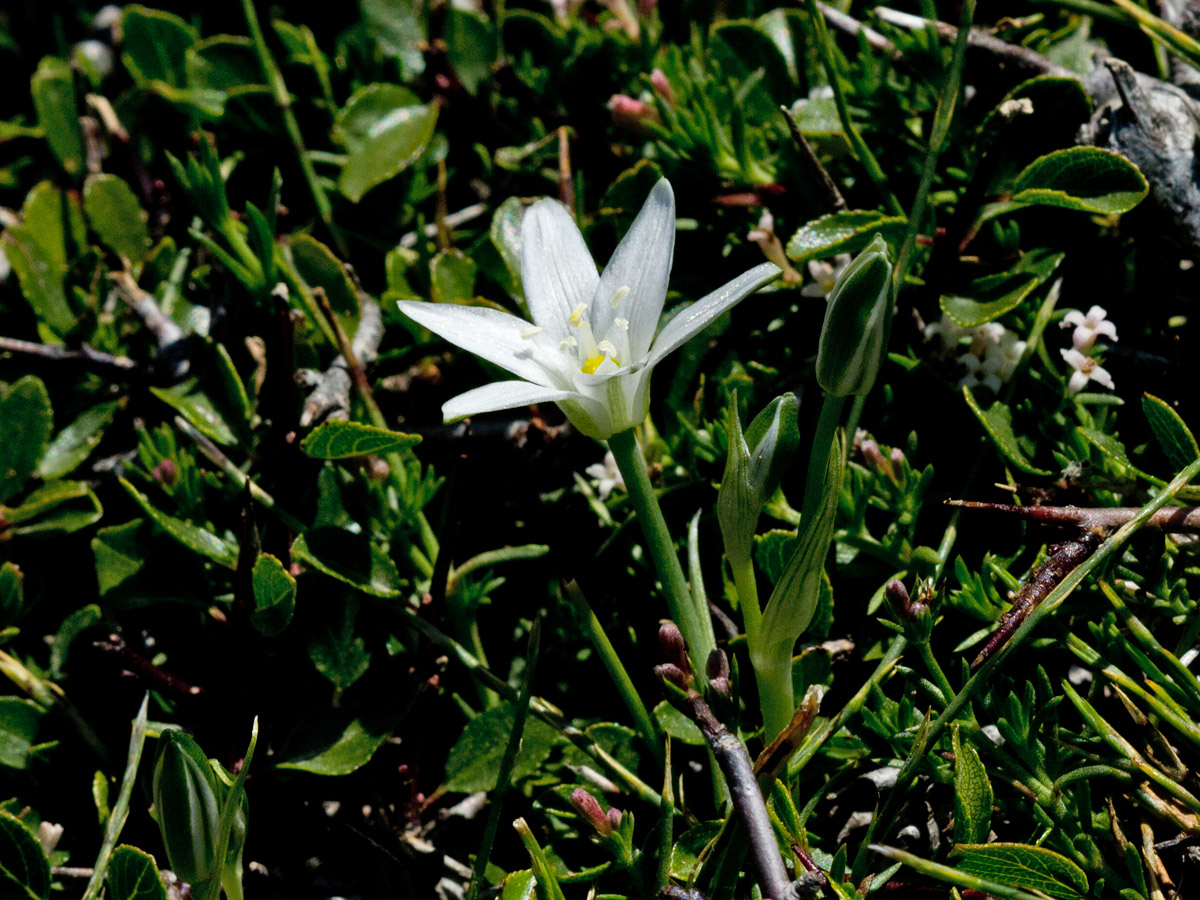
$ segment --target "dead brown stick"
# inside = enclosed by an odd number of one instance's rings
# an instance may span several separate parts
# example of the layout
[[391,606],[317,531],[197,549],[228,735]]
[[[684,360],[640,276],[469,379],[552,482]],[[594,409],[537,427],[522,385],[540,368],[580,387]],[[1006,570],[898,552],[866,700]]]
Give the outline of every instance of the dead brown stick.
[[5,352],[37,357],[50,361],[71,362],[100,369],[110,369],[127,374],[137,373],[145,369],[142,365],[129,357],[112,355],[95,350],[86,345],[81,345],[78,349],[49,345],[0,336],[0,353]]
[[[1017,518],[1047,525],[1091,529],[1107,529],[1120,527],[1133,519],[1141,510],[1133,507],[1098,508],[1076,507],[1024,506],[964,500],[946,500],[946,505],[967,509],[984,510],[1005,514]],[[1155,512],[1144,524],[1144,528],[1170,533],[1189,534],[1200,534],[1200,507],[1169,507]]]

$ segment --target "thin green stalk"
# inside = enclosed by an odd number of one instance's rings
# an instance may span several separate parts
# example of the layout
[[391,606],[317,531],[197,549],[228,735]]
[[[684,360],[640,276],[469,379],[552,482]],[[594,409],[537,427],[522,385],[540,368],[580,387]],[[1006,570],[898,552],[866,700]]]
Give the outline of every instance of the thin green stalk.
[[566,592],[584,626],[589,639],[600,658],[644,741],[660,764],[664,763],[662,735],[642,701],[626,669],[598,619],[590,607],[582,591],[575,582],[571,581],[566,586]]
[[845,404],[845,398],[825,394],[812,444],[806,476],[801,518],[801,528],[810,521],[820,503],[829,450],[836,438],[843,408]]
[[1091,572],[1110,559],[1117,558],[1125,543],[1155,512],[1168,504],[1180,490],[1200,473],[1200,458],[1185,468],[1153,499],[1139,510],[1137,515],[1105,540],[1095,553],[1068,574],[1029,615],[1009,640],[976,671],[914,747],[904,764],[881,812],[872,822],[867,836],[855,858],[851,880],[857,882],[865,875],[870,858],[868,845],[876,832],[887,834],[915,778],[917,770],[924,760],[924,750],[935,743],[945,729],[982,687],[991,683],[997,670],[1017,648],[1024,645],[1045,619],[1053,615],[1071,593]]
[[634,429],[611,435],[608,444],[624,480],[629,497],[644,535],[647,549],[661,581],[671,617],[679,627],[688,646],[693,669],[698,681],[705,683],[704,673],[709,655],[716,645],[711,619],[706,609],[702,612],[694,600],[686,580],[672,539],[651,484],[641,450],[638,446]]
[[267,83],[284,120],[285,127],[294,149],[319,215],[343,255],[347,252],[340,231],[333,218],[332,207],[308,156],[299,126],[291,107],[291,99],[281,73],[267,47],[254,6],[253,0],[243,0],[242,4],[251,40]]
[[513,727],[501,761],[497,783],[491,798],[491,806],[479,850],[475,858],[472,877],[467,896],[468,900],[475,900],[482,884],[503,809],[503,802],[511,786],[511,775],[521,744],[532,695],[532,684],[537,664],[540,644],[541,616],[534,616],[525,659],[525,668],[522,686],[515,704]]
[[909,214],[907,231],[894,271],[894,286],[897,293],[902,288],[912,260],[916,239],[924,213],[942,146],[948,134],[961,86],[965,55],[977,0],[965,0],[953,53],[951,64],[935,114],[921,179]]
[[117,800],[113,806],[106,827],[103,841],[82,900],[95,900],[100,894],[111,857],[127,818],[137,771],[142,755],[147,728],[147,718],[149,694],[147,694],[134,721],[131,732],[127,762]]
[[840,122],[857,160],[867,172],[886,204],[895,215],[903,216],[905,211],[890,188],[888,177],[867,145],[851,119],[833,52],[833,44],[818,0],[806,0],[806,7],[816,33],[816,43],[834,98]]
[[566,900],[554,871],[543,849],[524,818],[517,818],[513,824],[530,858],[531,866],[535,879],[537,893],[540,900]]
[[932,652],[928,642],[923,641],[916,644],[918,653],[938,688],[946,698],[954,697],[955,692],[948,679]]

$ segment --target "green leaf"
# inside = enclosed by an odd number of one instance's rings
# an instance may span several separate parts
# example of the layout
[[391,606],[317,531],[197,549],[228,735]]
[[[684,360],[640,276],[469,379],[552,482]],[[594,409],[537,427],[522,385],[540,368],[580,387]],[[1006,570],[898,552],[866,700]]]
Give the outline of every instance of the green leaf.
[[361,88],[353,94],[337,118],[334,128],[334,138],[347,147],[348,155],[337,186],[351,201],[358,202],[367,191],[400,173],[417,159],[434,133],[437,117],[437,106],[420,104],[411,91],[396,85],[377,83]]
[[430,262],[432,298],[435,302],[446,303],[459,303],[469,301],[474,297],[475,280],[477,267],[474,261],[460,251],[451,249],[438,252]]
[[190,378],[180,383],[167,388],[150,386],[150,392],[179,413],[187,421],[207,437],[219,444],[226,446],[237,445],[237,436],[226,418],[219,409],[208,391],[202,390],[199,378]]
[[22,212],[22,222],[10,226],[4,234],[4,251],[19,279],[23,295],[39,318],[56,333],[64,334],[74,326],[77,318],[67,299],[65,281],[68,270],[66,244],[68,223],[64,221],[63,196],[49,181],[38,183],[27,195]]
[[84,164],[85,146],[80,122],[73,74],[69,63],[55,57],[44,57],[31,80],[31,90],[38,123],[51,149],[69,176],[75,176],[81,172]]
[[290,249],[296,269],[306,284],[323,289],[330,303],[330,307],[343,319],[343,323],[349,333],[353,333],[360,311],[360,303],[357,291],[346,271],[344,264],[337,258],[329,247],[306,234],[295,234],[290,241]]
[[135,519],[129,522],[99,529],[91,540],[99,592],[103,596],[140,572],[145,564],[145,534],[142,530],[144,523],[143,519]]
[[[44,712],[40,706],[32,701],[16,697],[6,696],[0,698],[0,765],[13,769],[22,770],[26,768],[40,721]],[[0,896],[5,896],[2,879],[0,879]]]
[[334,527],[311,528],[306,534],[299,535],[293,543],[291,550],[294,559],[328,576],[345,583],[373,596],[387,598],[400,596],[400,576],[395,564],[385,552],[370,540],[369,536]]
[[1078,146],[1056,150],[1038,158],[1018,175],[1011,200],[986,207],[982,216],[986,220],[999,214],[1034,205],[1049,206],[1102,215],[1122,214],[1132,209],[1148,194],[1148,184],[1136,166],[1117,153],[1095,147]]
[[276,768],[303,771],[318,775],[339,776],[350,774],[368,762],[394,729],[399,719],[399,705],[377,706],[365,711],[341,709],[323,710],[306,716],[297,726],[280,752],[281,762],[276,763]]
[[968,386],[963,386],[963,393],[965,400],[1001,454],[1022,471],[1032,474],[1046,476],[1053,474],[1048,470],[1038,468],[1026,457],[1013,430],[1011,410],[1007,405],[998,400],[985,411],[978,404]]
[[671,877],[690,883],[694,878],[699,868],[703,852],[715,840],[722,830],[720,822],[704,822],[689,829],[683,833],[673,847],[670,866]]
[[125,7],[122,23],[122,60],[138,84],[157,81],[174,88],[184,88],[186,84],[185,58],[187,50],[198,40],[195,31],[180,17],[164,11],[135,5]]
[[312,430],[301,442],[301,449],[310,457],[321,459],[344,459],[372,455],[380,455],[400,451],[414,446],[420,442],[420,436],[391,431],[364,424],[344,421],[332,421],[323,423]]
[[92,525],[102,517],[102,508],[98,499],[87,483],[61,480],[46,485],[27,495],[21,505],[10,509],[0,508],[4,517],[12,527],[9,533],[14,536],[47,533],[67,534]]
[[[493,790],[496,785],[499,767],[514,723],[512,704],[505,703],[483,712],[470,721],[451,750],[447,759],[444,786],[445,791],[470,793]],[[548,758],[557,738],[557,732],[539,720],[531,718],[527,721],[521,748],[514,764],[511,777],[513,783],[531,774]]]
[[744,106],[748,119],[755,123],[765,122],[777,116],[780,106],[794,98],[795,88],[785,60],[775,42],[751,20],[736,20],[724,22],[713,27],[709,37],[708,52],[719,65],[723,75],[741,85],[753,78],[762,77],[745,98]]
[[378,49],[383,55],[400,60],[402,79],[408,81],[421,74],[425,68],[424,55],[421,48],[427,43],[427,36],[411,0],[361,0],[360,7],[367,31],[375,41]]
[[1177,470],[1184,468],[1200,455],[1200,448],[1191,432],[1176,411],[1164,401],[1147,393],[1142,397],[1142,407],[1156,440],[1163,450],[1172,466]]
[[533,900],[537,888],[536,879],[531,869],[526,869],[507,873],[504,877],[502,891],[500,895],[500,900]]
[[1008,271],[975,279],[964,291],[962,295],[942,295],[938,301],[942,311],[953,321],[962,327],[971,328],[993,321],[1020,305],[1033,291],[1049,279],[1061,264],[1066,254],[1040,249],[1023,254],[1019,262]]
[[16,381],[0,399],[0,503],[4,503],[21,490],[36,468],[46,449],[53,426],[53,412],[45,384],[36,376],[28,375]]
[[37,469],[37,475],[44,480],[56,479],[67,475],[84,462],[101,440],[105,430],[111,423],[117,411],[123,407],[124,399],[99,404],[84,412],[56,436],[43,455]]
[[907,229],[907,219],[897,216],[890,216],[875,210],[851,210],[825,215],[809,222],[800,228],[789,241],[786,250],[787,256],[795,262],[824,258],[841,253],[857,253],[868,245],[878,231],[882,235],[895,252]]
[[10,561],[6,561],[0,567],[0,628],[9,626],[18,620],[24,609],[24,575],[18,566]]
[[703,735],[695,724],[668,702],[664,700],[654,707],[653,714],[661,729],[673,738],[686,744],[702,746],[707,743]]
[[95,604],[89,604],[67,616],[63,621],[54,637],[50,647],[50,678],[59,679],[63,677],[65,664],[72,644],[77,638],[103,621],[103,615],[99,606]]
[[1041,892],[1058,900],[1079,900],[1088,890],[1087,876],[1075,863],[1055,852],[1041,847],[1011,843],[992,843],[988,844],[959,844],[951,851],[951,855],[961,857],[958,861],[958,869],[1003,884]]
[[489,233],[490,239],[503,261],[509,275],[509,290],[515,297],[522,298],[520,249],[521,241],[521,225],[526,205],[518,197],[509,197],[495,210],[490,224]]
[[474,11],[451,6],[447,11],[444,36],[448,60],[459,80],[470,95],[477,94],[479,86],[490,79],[497,54],[497,44],[495,30],[489,20],[481,14]]
[[985,842],[989,834],[994,796],[986,771],[976,751],[972,745],[961,740],[959,730],[956,725],[953,732],[953,744],[955,759],[955,844],[972,844]]
[[159,528],[185,547],[229,569],[236,568],[237,550],[236,542],[222,539],[209,531],[160,511],[153,506],[145,495],[125,479],[121,477],[120,483],[135,501]]
[[49,897],[51,876],[49,861],[37,839],[19,819],[7,812],[0,810],[0,897],[16,900],[45,900]]
[[110,860],[107,875],[109,900],[166,900],[167,896],[154,857],[140,849],[127,845],[121,845],[116,848]]
[[138,272],[151,245],[147,214],[126,182],[113,174],[90,175],[84,185],[83,200],[84,211],[92,228],[103,243],[130,263]]
[[285,630],[292,618],[295,609],[296,581],[276,557],[269,554],[260,554],[252,570],[252,585],[256,608],[251,614],[251,624],[261,633],[269,637],[278,635]]
[[315,668],[340,691],[346,690],[367,672],[370,665],[371,656],[362,637],[356,635],[354,627],[358,609],[358,600],[353,598],[343,603],[333,613],[334,619],[312,633],[307,646],[307,652]]

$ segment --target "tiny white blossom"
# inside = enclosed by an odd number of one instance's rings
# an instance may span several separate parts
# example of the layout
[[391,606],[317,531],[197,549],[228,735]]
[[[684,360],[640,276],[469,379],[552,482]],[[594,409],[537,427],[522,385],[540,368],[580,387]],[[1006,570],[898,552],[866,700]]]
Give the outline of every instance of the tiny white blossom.
[[848,254],[838,254],[831,261],[809,261],[807,267],[812,283],[805,286],[800,292],[804,296],[827,298],[832,292],[838,279],[852,260],[852,256]]
[[625,488],[624,480],[617,466],[614,455],[610,451],[605,454],[603,461],[589,466],[585,469],[585,474],[596,482],[597,497],[602,501],[606,500],[615,487]]
[[37,837],[42,846],[44,851],[48,856],[53,853],[64,831],[64,826],[43,820],[39,825]]
[[1060,349],[1061,356],[1074,370],[1069,380],[1068,387],[1071,394],[1077,393],[1085,387],[1090,379],[1110,389],[1114,388],[1114,382],[1110,374],[1098,364],[1096,360],[1082,353],[1078,349]]
[[970,339],[958,359],[967,372],[958,382],[959,386],[973,387],[983,385],[996,392],[1013,376],[1028,345],[1013,332],[996,321],[969,328],[959,325],[946,315],[938,322],[925,327],[924,333],[927,340],[939,337],[944,353],[956,349],[965,339]]
[[781,268],[783,272],[782,281],[788,284],[799,284],[803,279],[801,273],[794,268],[786,256],[783,245],[774,228],[774,218],[769,210],[764,210],[757,227],[748,232],[747,239],[752,242],[758,244],[768,260]]
[[1099,335],[1103,335],[1114,341],[1118,340],[1116,327],[1107,317],[1106,309],[1094,304],[1086,315],[1076,310],[1069,311],[1060,323],[1060,327],[1065,328],[1074,326],[1073,343],[1075,350],[1084,353],[1090,350]]
[[656,186],[600,275],[570,212],[556,200],[542,199],[530,207],[522,221],[521,264],[524,294],[533,323],[491,308],[404,300],[398,306],[406,316],[448,341],[511,372],[520,379],[492,383],[453,398],[442,406],[445,422],[453,422],[475,414],[554,401],[579,431],[600,441],[639,425],[647,415],[649,374],[660,361],[754,291],[780,276],[780,268],[768,262],[749,270],[680,312],[658,331],[672,264],[675,234],[675,200],[670,184],[663,178]]

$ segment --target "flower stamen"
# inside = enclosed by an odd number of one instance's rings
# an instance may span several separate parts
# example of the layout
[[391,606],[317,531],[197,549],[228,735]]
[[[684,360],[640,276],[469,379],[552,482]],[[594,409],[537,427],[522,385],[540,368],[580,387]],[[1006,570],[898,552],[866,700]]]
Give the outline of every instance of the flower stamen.
[[623,285],[615,291],[613,296],[610,301],[610,307],[615,310],[630,292],[630,287],[626,285]]

